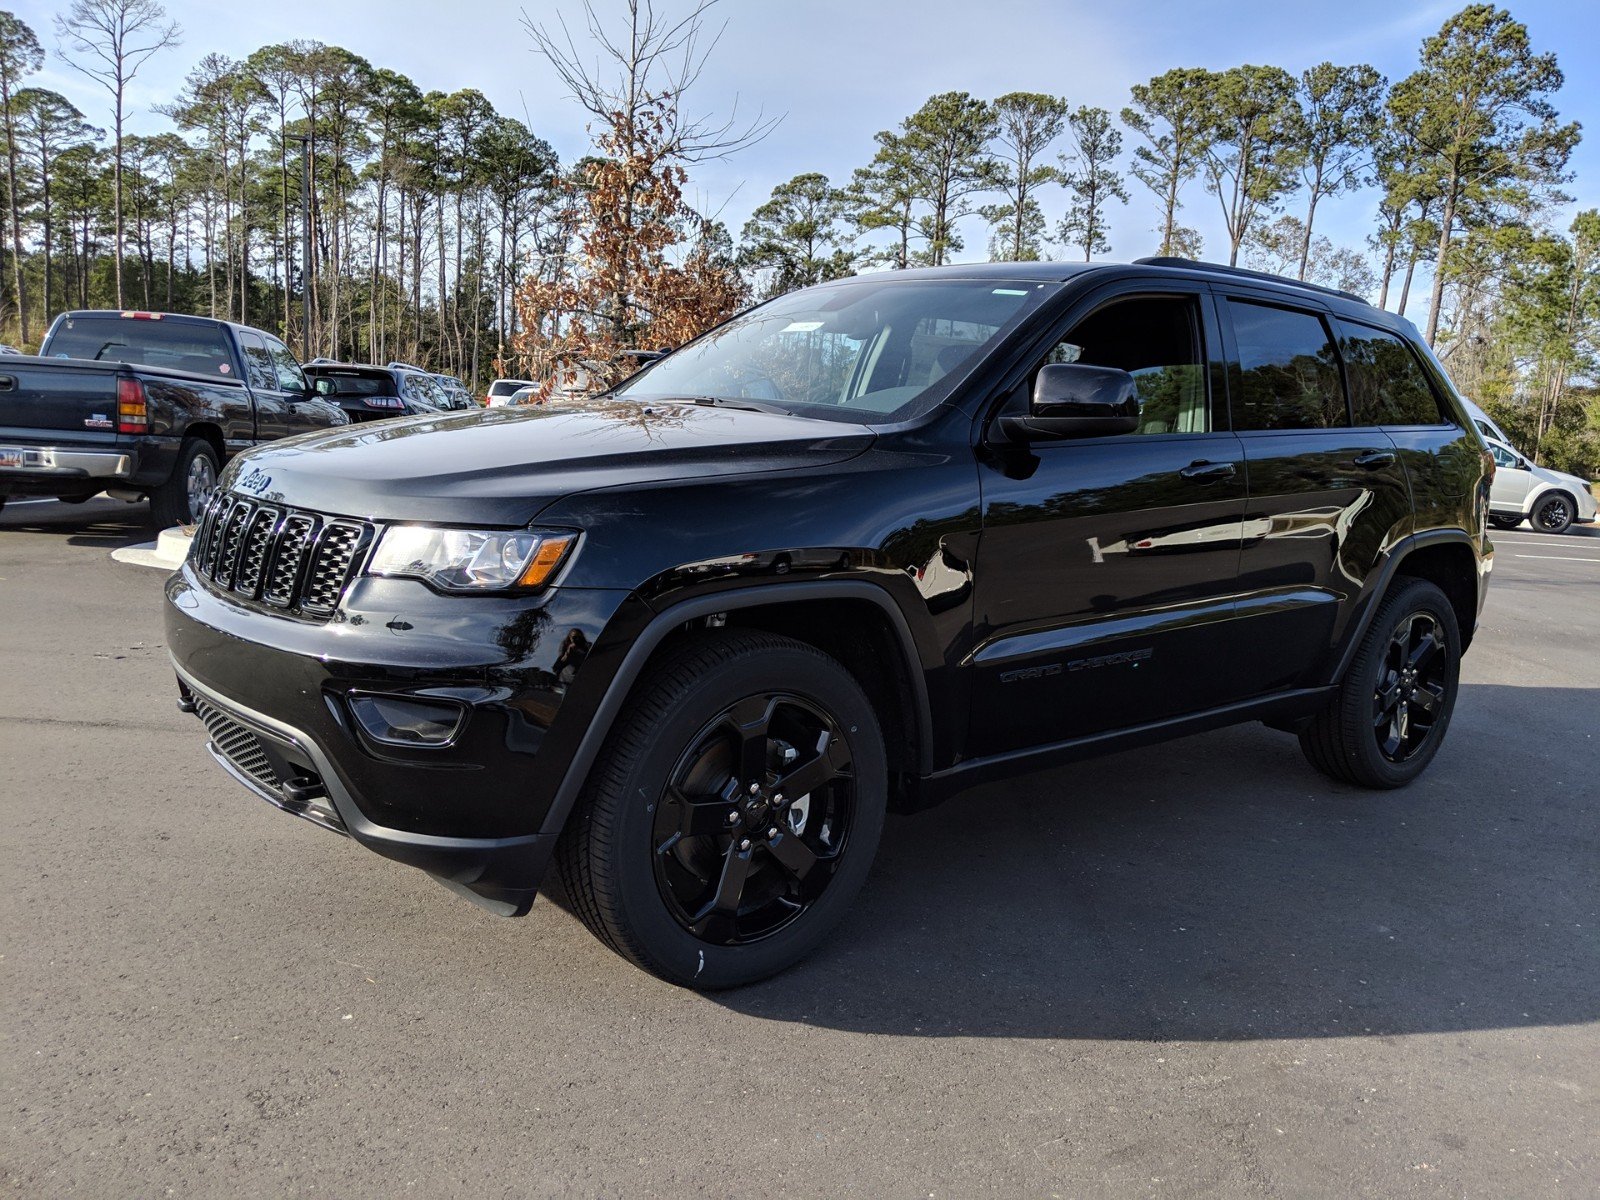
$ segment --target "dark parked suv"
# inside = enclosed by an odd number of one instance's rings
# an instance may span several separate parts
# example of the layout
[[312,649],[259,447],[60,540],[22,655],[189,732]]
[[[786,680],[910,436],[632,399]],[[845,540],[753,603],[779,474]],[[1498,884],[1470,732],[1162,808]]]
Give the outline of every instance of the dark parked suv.
[[1408,323],[1343,294],[1178,259],[1127,265],[1004,264],[870,275],[788,294],[737,317],[586,406],[502,408],[353,428],[248,453],[232,466],[166,598],[181,704],[205,721],[213,755],[238,781],[271,803],[415,867],[499,913],[525,913],[552,862],[572,906],[610,947],[663,977],[700,988],[740,984],[784,968],[817,944],[846,912],[869,870],[888,809],[926,806],[972,783],[1247,720],[1295,733],[1313,766],[1347,784],[1396,788],[1421,773],[1443,742],[1492,563],[1484,528],[1492,464],[1444,374]]

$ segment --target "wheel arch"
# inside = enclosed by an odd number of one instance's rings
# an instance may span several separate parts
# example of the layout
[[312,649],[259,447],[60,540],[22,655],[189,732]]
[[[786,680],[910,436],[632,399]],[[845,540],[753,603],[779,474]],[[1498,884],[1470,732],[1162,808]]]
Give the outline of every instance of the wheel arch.
[[720,617],[729,626],[775,632],[811,644],[838,659],[862,686],[883,721],[891,771],[913,776],[932,773],[932,718],[930,702],[910,626],[893,598],[882,588],[860,580],[833,580],[729,590],[687,599],[661,610],[634,639],[597,707],[544,817],[540,833],[560,834],[627,699],[654,659],[698,622]]
[[203,421],[189,425],[183,435],[185,440],[194,439],[205,441],[215,451],[220,468],[228,459],[225,442],[220,427],[209,422]]
[[1328,683],[1336,683],[1343,678],[1380,605],[1398,578],[1421,578],[1437,584],[1450,601],[1461,633],[1463,651],[1472,643],[1480,601],[1480,550],[1471,537],[1462,529],[1439,529],[1411,535],[1396,545],[1387,556],[1357,618],[1352,623]]

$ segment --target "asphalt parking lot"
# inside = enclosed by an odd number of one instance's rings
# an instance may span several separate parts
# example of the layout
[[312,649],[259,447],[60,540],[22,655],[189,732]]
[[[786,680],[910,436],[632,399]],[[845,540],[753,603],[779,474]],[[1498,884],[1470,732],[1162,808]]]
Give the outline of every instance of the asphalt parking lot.
[[610,954],[555,902],[516,922],[489,917],[432,882],[255,801],[210,762],[197,721],[177,713],[158,611],[161,573],[111,561],[110,548],[149,538],[142,506],[14,504],[0,514],[0,797],[7,901],[3,912],[5,1179],[19,1195],[729,1195],[1596,1196],[1600,1185],[1600,530],[1497,533],[1495,582],[1448,742],[1424,780],[1402,794],[1359,793],[1313,774],[1290,737],[1250,725],[970,794],[928,814],[893,819],[861,908],[822,952],[786,976],[743,991],[704,997],[659,983]]

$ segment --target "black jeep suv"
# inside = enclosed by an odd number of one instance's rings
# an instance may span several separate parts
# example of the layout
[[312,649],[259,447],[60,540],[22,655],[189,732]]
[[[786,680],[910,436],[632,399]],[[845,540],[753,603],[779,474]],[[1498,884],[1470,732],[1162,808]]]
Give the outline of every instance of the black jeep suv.
[[1492,561],[1484,529],[1492,464],[1444,373],[1408,323],[1343,294],[1174,259],[1127,265],[1002,264],[871,275],[795,292],[750,310],[654,364],[594,403],[401,418],[251,451],[230,467],[166,599],[181,705],[205,721],[213,756],[241,783],[271,803],[415,867],[499,913],[525,913],[552,862],[573,908],[617,952],[670,980],[702,988],[741,984],[793,964],[841,919],[869,871],[888,807],[923,807],[975,781],[1253,719],[1297,735],[1312,765],[1347,784],[1395,788],[1419,775],[1443,742]]

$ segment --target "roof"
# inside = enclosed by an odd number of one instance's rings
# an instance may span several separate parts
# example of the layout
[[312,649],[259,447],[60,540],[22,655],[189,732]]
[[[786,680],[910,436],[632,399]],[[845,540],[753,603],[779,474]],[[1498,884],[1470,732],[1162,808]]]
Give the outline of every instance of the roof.
[[1175,274],[1212,280],[1227,279],[1312,293],[1326,300],[1333,298],[1370,308],[1366,299],[1352,293],[1265,272],[1176,257],[1153,256],[1136,259],[1129,263],[1096,261],[1067,263],[1061,262],[996,262],[946,265],[887,272],[876,272],[832,282],[849,282],[853,280],[880,280],[888,276],[898,280],[945,279],[983,279],[1021,281],[1060,282],[1110,270],[1140,268],[1140,273],[1156,275]]
[[961,278],[1059,282],[1112,264],[1098,263],[1029,262],[987,262],[983,263],[957,264],[870,273],[835,282],[847,282],[851,280],[884,280],[954,279]]

